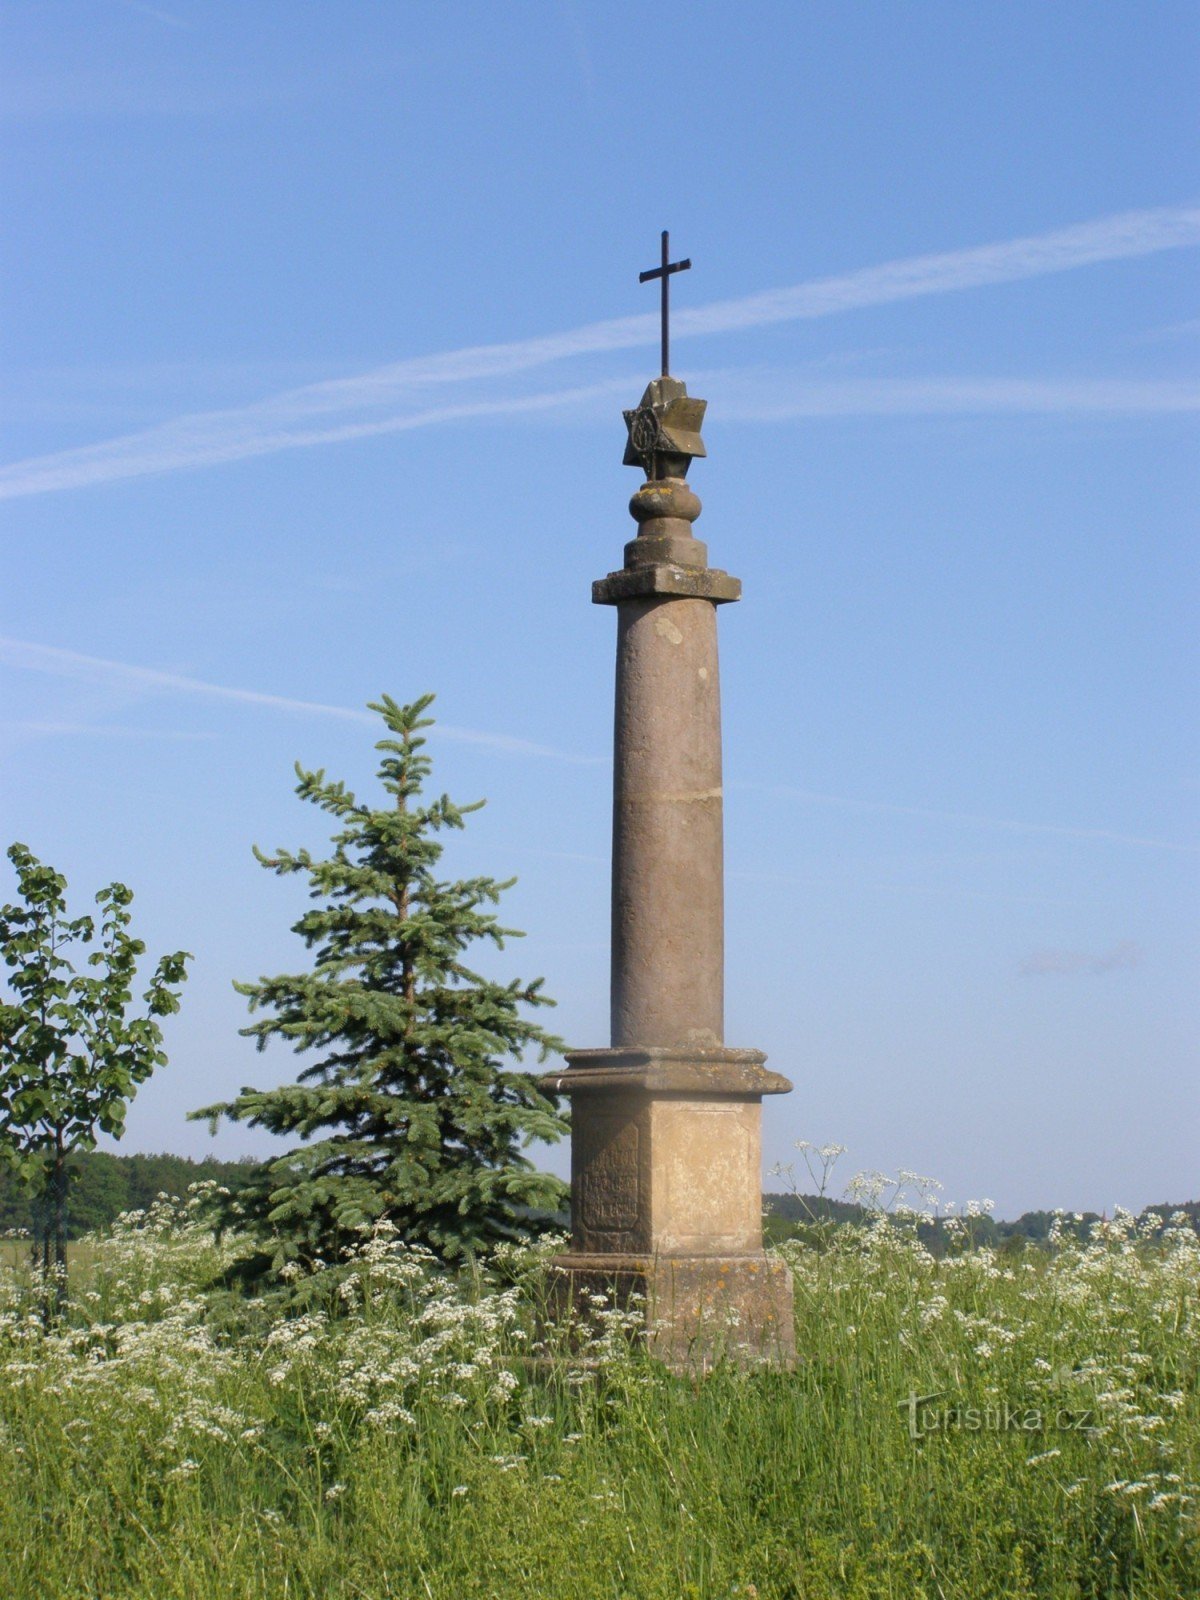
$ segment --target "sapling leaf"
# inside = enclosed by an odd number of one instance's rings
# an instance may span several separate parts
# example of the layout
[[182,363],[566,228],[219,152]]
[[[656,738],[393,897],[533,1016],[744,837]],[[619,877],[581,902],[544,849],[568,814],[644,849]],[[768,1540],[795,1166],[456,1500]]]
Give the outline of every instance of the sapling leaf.
[[120,1137],[128,1101],[155,1066],[165,1063],[157,1017],[178,1010],[176,987],[186,979],[186,951],[162,958],[145,998],[147,1016],[129,1019],[134,972],[146,945],[128,933],[132,890],[114,881],[94,897],[101,912],[100,946],[85,957],[78,972],[67,951],[94,941],[97,927],[93,917],[66,918],[66,878],[38,861],[26,845],[14,843],[6,853],[16,872],[21,901],[0,908],[0,953],[12,974],[8,985],[17,999],[0,1005],[0,1156],[51,1199],[53,1243],[61,1295],[66,1272],[66,1160],[73,1151],[94,1148],[96,1129]]

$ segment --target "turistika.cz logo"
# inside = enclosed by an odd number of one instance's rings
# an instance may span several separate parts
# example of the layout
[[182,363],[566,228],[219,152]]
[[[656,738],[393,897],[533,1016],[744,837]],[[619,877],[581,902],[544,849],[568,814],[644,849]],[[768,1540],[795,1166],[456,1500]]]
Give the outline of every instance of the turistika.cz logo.
[[1039,1434],[1054,1431],[1086,1431],[1091,1425],[1092,1413],[1091,1409],[1014,1405],[1004,1400],[982,1407],[938,1403],[949,1391],[939,1391],[921,1396],[914,1391],[897,1403],[906,1418],[909,1435],[914,1440],[938,1433],[971,1432],[1008,1432]]

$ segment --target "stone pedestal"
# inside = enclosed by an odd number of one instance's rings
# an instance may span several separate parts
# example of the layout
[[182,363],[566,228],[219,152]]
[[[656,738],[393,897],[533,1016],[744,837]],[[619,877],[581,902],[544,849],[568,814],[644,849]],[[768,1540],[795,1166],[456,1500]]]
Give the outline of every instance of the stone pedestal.
[[558,1306],[588,1307],[590,1295],[602,1292],[623,1304],[636,1294],[643,1304],[650,1350],[676,1369],[710,1364],[717,1359],[790,1362],[794,1354],[791,1281],[786,1269],[763,1253],[761,1223],[761,1097],[790,1090],[788,1080],[765,1069],[761,1052],[720,1048],[627,1047],[569,1053],[567,1072],[543,1080],[545,1087],[572,1100],[572,1246],[552,1267],[552,1295]]
[[740,581],[707,565],[707,549],[691,532],[702,506],[681,474],[703,447],[699,433],[705,402],[687,398],[685,385],[666,377],[651,384],[637,412],[625,413],[631,436],[626,462],[643,466],[648,477],[629,504],[639,532],[625,547],[624,566],[593,585],[593,601],[618,608],[614,748],[611,1012],[611,1048],[569,1053],[567,1071],[542,1078],[544,1088],[572,1100],[572,1248],[553,1268],[556,1299],[586,1308],[590,1293],[643,1297],[649,1346],[673,1367],[702,1365],[725,1356],[743,1360],[790,1360],[793,1354],[792,1287],[786,1269],[763,1253],[761,1222],[761,1100],[792,1088],[787,1079],[765,1069],[763,1053],[723,1044],[723,804],[716,606],[740,598]]

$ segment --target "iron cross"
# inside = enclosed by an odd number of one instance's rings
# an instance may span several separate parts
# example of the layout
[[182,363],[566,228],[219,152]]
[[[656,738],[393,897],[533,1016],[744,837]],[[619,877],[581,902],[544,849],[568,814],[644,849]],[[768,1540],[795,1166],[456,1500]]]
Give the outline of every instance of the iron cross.
[[662,377],[669,377],[669,278],[671,274],[691,268],[690,258],[672,263],[669,259],[669,232],[664,230],[661,236],[661,266],[639,273],[639,282],[643,283],[655,279],[661,279],[661,337]]

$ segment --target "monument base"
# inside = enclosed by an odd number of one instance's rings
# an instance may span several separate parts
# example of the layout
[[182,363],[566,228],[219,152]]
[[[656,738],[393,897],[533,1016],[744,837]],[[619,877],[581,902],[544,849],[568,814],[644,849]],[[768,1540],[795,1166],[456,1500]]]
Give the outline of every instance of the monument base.
[[732,1256],[640,1256],[567,1253],[554,1259],[549,1274],[549,1313],[556,1323],[571,1320],[583,1330],[603,1326],[600,1314],[606,1306],[634,1310],[640,1321],[639,1333],[650,1353],[676,1373],[703,1371],[724,1360],[739,1365],[791,1366],[795,1359],[792,1280],[784,1263],[761,1253]]
[[572,1100],[572,1237],[570,1249],[551,1264],[551,1317],[595,1324],[602,1305],[635,1306],[648,1350],[676,1370],[704,1368],[724,1359],[750,1364],[794,1360],[792,1281],[784,1265],[762,1249],[761,1097],[791,1089],[788,1079],[765,1069],[761,1051],[730,1048],[700,1031],[678,1046],[625,1046],[567,1053],[568,1070],[541,1078],[542,1088]]

